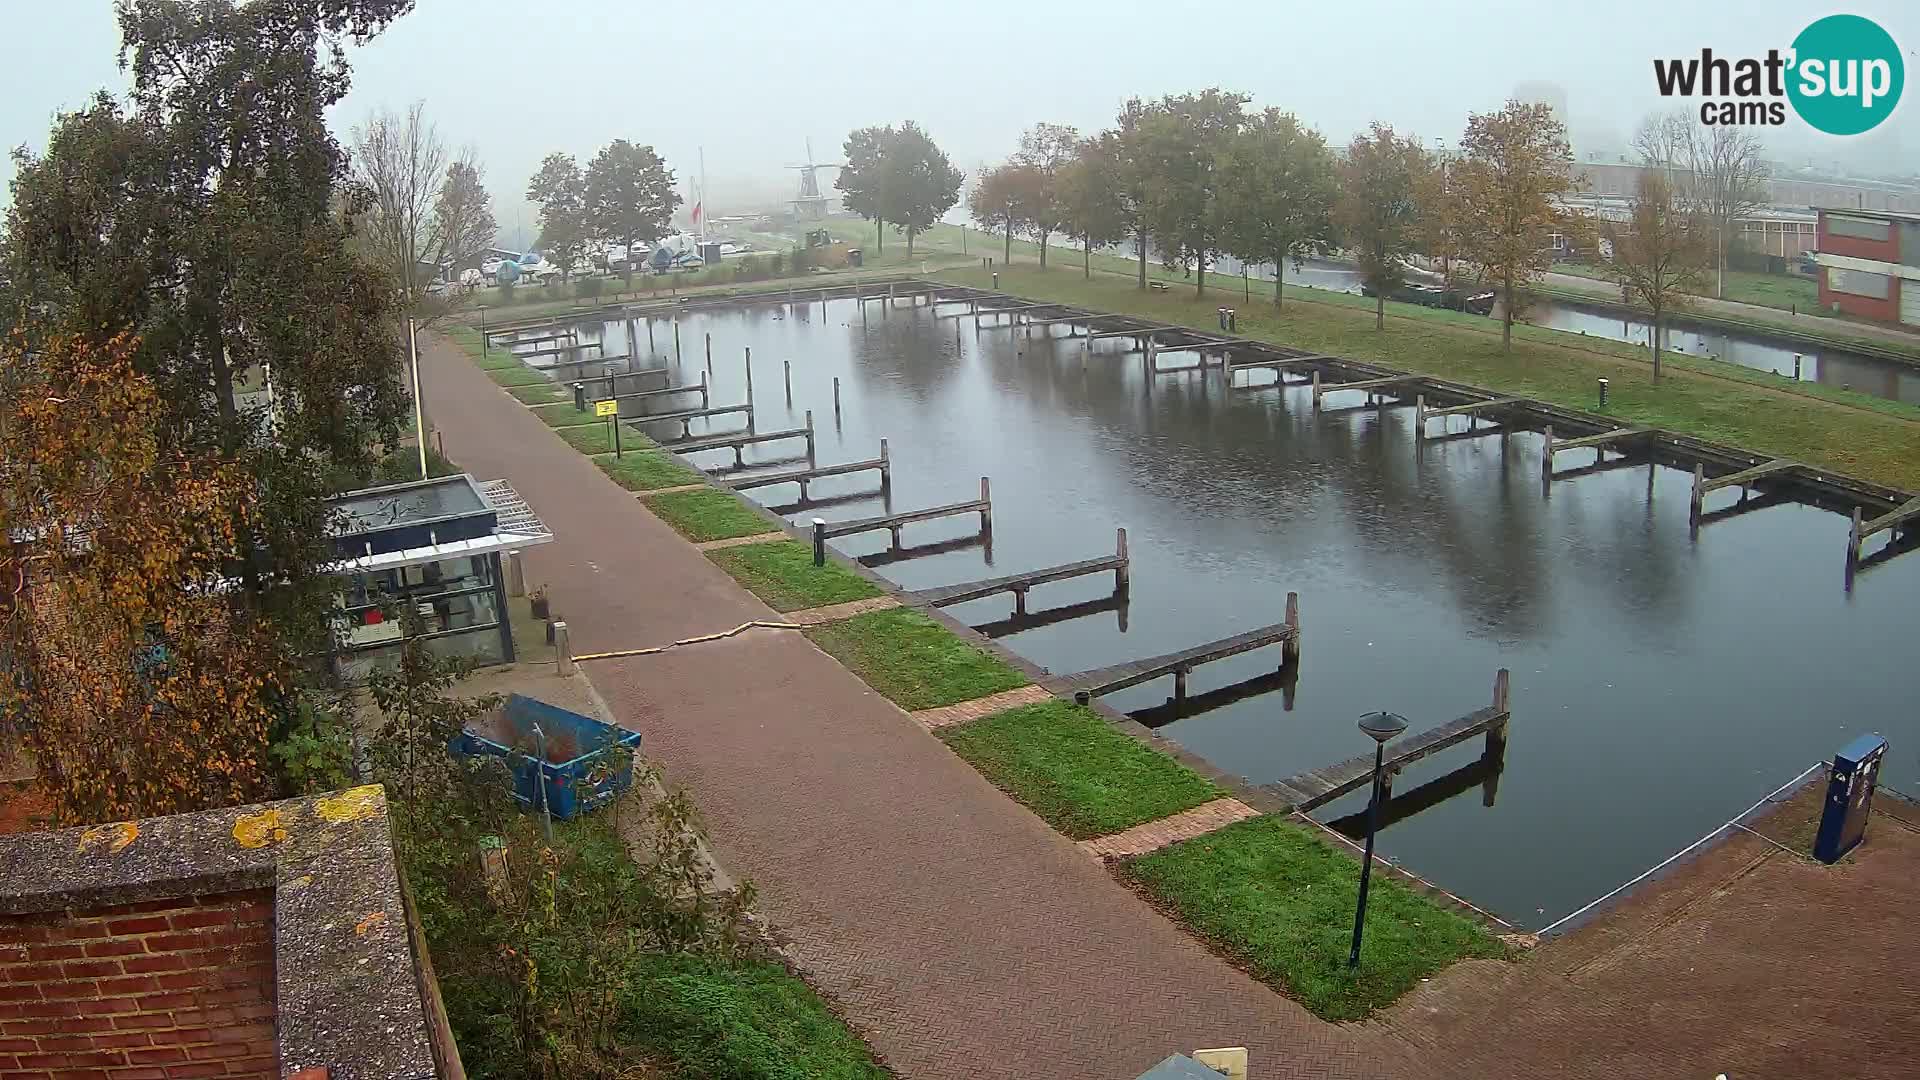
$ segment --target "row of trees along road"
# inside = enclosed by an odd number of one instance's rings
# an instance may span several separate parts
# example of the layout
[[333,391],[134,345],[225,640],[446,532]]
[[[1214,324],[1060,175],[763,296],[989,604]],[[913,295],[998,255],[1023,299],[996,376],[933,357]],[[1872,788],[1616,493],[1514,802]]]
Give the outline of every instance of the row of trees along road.
[[876,224],[876,251],[884,250],[884,226],[891,223],[906,233],[908,256],[912,254],[915,237],[928,229],[957,203],[963,176],[920,126],[910,121],[897,126],[867,127],[851,132],[844,145],[845,161],[836,181],[844,207]]
[[618,138],[600,150],[582,171],[572,154],[550,153],[528,183],[526,197],[540,207],[540,247],[566,275],[586,260],[592,244],[612,242],[628,246],[649,245],[668,234],[674,213],[682,201],[674,186],[674,174],[653,147]]

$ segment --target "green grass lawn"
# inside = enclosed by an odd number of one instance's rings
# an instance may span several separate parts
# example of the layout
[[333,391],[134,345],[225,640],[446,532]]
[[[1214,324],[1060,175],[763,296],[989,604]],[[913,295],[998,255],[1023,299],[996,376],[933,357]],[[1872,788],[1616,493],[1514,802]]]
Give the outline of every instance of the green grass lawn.
[[516,364],[512,367],[484,368],[487,377],[499,385],[507,387],[530,386],[537,386],[553,388],[557,394],[557,386],[544,375],[522,365]]
[[[1760,272],[1728,270],[1725,275],[1723,300],[1819,315],[1817,283],[1812,277],[1796,274],[1772,274]],[[1608,284],[1608,294],[1618,299],[1618,289],[1604,268],[1586,264],[1554,263],[1552,272],[1591,279]],[[1697,295],[1713,297],[1715,275],[1711,269],[1706,273],[1704,286]]]
[[1026,685],[1030,679],[917,611],[899,608],[873,612],[807,630],[807,635],[825,651],[834,656],[868,684],[907,711],[925,709],[966,701]]
[[1178,913],[1197,932],[1258,977],[1291,996],[1325,1020],[1356,1020],[1388,1005],[1423,980],[1461,958],[1502,958],[1505,947],[1484,927],[1380,873],[1373,875],[1360,966],[1355,974],[1347,969],[1359,870],[1358,863],[1287,819],[1261,816],[1124,863],[1119,872]]
[[646,506],[689,540],[701,542],[761,534],[775,530],[776,526],[734,494],[714,489],[678,492],[650,496],[645,499]]
[[667,452],[628,452],[620,457],[596,457],[594,463],[614,481],[630,491],[651,491],[663,488],[702,482],[702,476]]
[[577,410],[570,399],[557,402],[540,404],[531,410],[534,415],[550,426],[557,428],[580,426],[590,424],[606,425],[605,419],[595,417],[591,410]]
[[759,960],[724,963],[689,955],[660,955],[621,988],[621,1037],[659,1052],[675,1063],[674,1076],[747,1080],[886,1080],[891,1074],[875,1062],[864,1044],[833,1015],[811,988],[776,964]]
[[1223,794],[1214,784],[1173,759],[1115,730],[1093,710],[1064,701],[1049,701],[1016,708],[939,733],[945,742],[992,782],[1070,838],[1083,839],[1107,835],[1203,804]]
[[[1591,342],[1540,328],[1516,327],[1512,352],[1501,350],[1497,323],[1479,316],[1419,309],[1401,318],[1406,306],[1390,304],[1386,330],[1374,330],[1371,300],[1315,291],[1310,299],[1291,298],[1280,312],[1263,302],[1241,310],[1238,327],[1243,335],[1310,350],[1364,360],[1582,409],[1595,410],[1595,378],[1605,376],[1612,382],[1608,414],[1628,423],[1658,426],[1814,464],[1902,488],[1920,488],[1920,421],[1920,409],[1888,402],[1860,408],[1826,401],[1758,373],[1719,377],[1730,365],[1712,365],[1713,377],[1702,374],[1710,362],[1675,360],[1663,381],[1655,385],[1643,352],[1622,345],[1625,356]],[[1204,328],[1217,324],[1218,295],[1196,298],[1190,289],[1142,293],[1129,280],[1111,275],[1085,280],[1077,273],[1021,267],[1001,272],[1001,289],[1021,295]],[[984,272],[971,269],[940,274],[941,279],[978,286],[987,284]]]
[[813,566],[810,546],[791,539],[713,550],[707,556],[754,594],[776,610],[786,612],[867,599],[881,595],[881,590],[859,575],[830,560],[822,567]]
[[524,404],[536,406],[548,404],[563,398],[563,392],[549,384],[530,384],[526,385],[509,386],[504,388],[509,395]]
[[[602,419],[599,423],[555,428],[556,432],[572,447],[584,454],[610,454],[615,451],[613,431],[610,422]],[[659,445],[640,432],[630,423],[623,423],[620,435],[621,451],[650,450]]]

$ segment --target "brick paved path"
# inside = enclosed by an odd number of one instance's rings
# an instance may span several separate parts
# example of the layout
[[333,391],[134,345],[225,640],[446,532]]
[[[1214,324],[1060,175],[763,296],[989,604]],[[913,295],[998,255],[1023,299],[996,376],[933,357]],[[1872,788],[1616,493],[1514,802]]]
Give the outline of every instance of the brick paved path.
[[[593,663],[587,673],[619,719],[644,732],[643,750],[698,800],[722,863],[758,885],[768,917],[795,939],[797,956],[903,1077],[1131,1078],[1168,1053],[1218,1045],[1249,1045],[1261,1078],[1381,1076],[1380,1059],[1405,1060],[1405,1050],[1367,1030],[1329,1026],[1216,958],[1115,882],[1099,864],[991,786],[929,733],[796,633],[754,630],[724,641],[642,658]],[[557,535],[527,554],[529,584],[546,583],[580,653],[655,645],[775,616],[488,380],[453,347],[435,339],[423,361],[427,404],[451,458],[481,478],[507,477]]]

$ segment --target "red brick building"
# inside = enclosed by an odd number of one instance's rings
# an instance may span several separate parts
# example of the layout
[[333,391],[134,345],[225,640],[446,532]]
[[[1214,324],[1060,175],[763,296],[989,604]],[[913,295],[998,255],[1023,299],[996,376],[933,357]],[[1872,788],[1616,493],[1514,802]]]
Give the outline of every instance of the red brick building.
[[1818,212],[1816,261],[1819,265],[1819,301],[1823,308],[1879,321],[1920,327],[1920,214],[1889,211],[1851,210],[1822,210]]

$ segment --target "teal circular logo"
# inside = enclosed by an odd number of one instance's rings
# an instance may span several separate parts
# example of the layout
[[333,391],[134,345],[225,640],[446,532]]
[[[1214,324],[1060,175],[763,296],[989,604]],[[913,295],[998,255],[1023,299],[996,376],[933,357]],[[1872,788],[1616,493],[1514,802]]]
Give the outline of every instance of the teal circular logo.
[[1824,17],[1806,27],[1793,42],[1794,60],[1786,91],[1795,111],[1812,127],[1832,135],[1854,135],[1870,130],[1887,118],[1898,104],[1904,84],[1904,65],[1901,51],[1891,36],[1871,19],[1846,14]]

